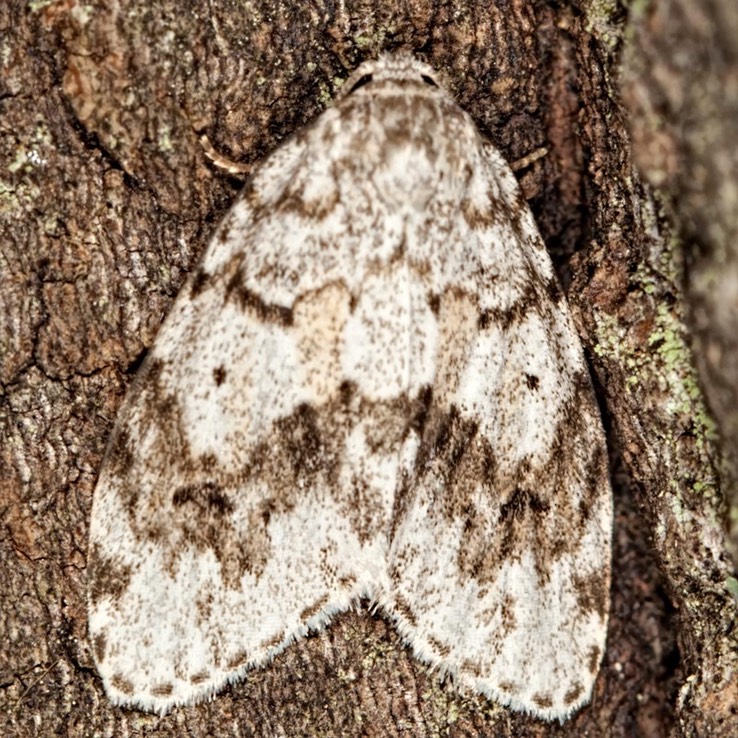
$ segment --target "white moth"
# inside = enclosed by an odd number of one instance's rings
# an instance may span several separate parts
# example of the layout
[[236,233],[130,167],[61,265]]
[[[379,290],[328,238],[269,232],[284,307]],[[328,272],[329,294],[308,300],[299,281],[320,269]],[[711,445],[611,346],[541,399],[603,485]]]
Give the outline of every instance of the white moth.
[[267,157],[216,232],[199,265],[175,303],[121,410],[93,499],[89,555],[89,628],[96,663],[112,702],[160,712],[208,698],[360,600],[369,601],[393,621],[415,655],[461,686],[545,719],[563,719],[589,700],[604,648],[609,597],[612,510],[604,436],[580,343],[540,235],[509,167],[439,84],[432,69],[406,56],[388,56],[358,67],[333,107]]

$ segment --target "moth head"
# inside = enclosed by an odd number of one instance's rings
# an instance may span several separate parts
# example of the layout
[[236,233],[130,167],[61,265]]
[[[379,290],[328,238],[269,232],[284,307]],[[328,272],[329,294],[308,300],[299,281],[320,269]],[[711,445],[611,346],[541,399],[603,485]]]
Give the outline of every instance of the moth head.
[[343,85],[338,96],[339,100],[350,96],[362,90],[368,91],[388,81],[397,85],[416,85],[419,90],[423,89],[434,90],[440,95],[445,95],[439,76],[431,67],[421,62],[407,53],[388,53],[375,60],[366,61],[353,72]]

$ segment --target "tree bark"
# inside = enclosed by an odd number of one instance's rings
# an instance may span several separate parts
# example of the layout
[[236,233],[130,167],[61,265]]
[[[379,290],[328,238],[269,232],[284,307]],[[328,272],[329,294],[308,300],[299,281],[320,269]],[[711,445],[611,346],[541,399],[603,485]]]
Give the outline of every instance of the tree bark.
[[[735,144],[735,132],[717,132],[710,165],[699,148],[679,140],[679,118],[660,140],[695,157],[673,177],[657,178],[662,195],[639,178],[631,158],[632,141],[643,160],[641,111],[659,110],[657,65],[702,80],[694,65],[676,65],[681,47],[660,35],[658,8],[630,20],[611,3],[515,0],[310,2],[268,0],[219,2],[35,0],[0,4],[0,234],[0,439],[0,557],[0,734],[19,736],[276,736],[737,736],[738,646],[736,634],[738,587],[725,530],[725,498],[720,485],[718,436],[702,397],[691,346],[697,335],[708,396],[731,453],[736,373],[715,379],[706,340],[736,341],[718,314],[700,307],[699,259],[735,259],[735,210],[715,195],[715,211],[703,209],[688,180],[698,166],[717,167],[723,179],[710,181],[718,194],[735,190],[736,170],[713,164]],[[616,500],[611,617],[608,648],[591,704],[563,725],[542,723],[457,691],[413,659],[392,625],[365,608],[339,616],[326,631],[303,640],[207,704],[179,709],[164,718],[112,707],[102,691],[86,636],[85,565],[92,489],[117,409],[170,304],[240,186],[210,166],[198,137],[205,132],[217,150],[247,164],[257,161],[328,105],[346,75],[364,59],[398,47],[415,52],[446,75],[449,89],[511,162],[544,145],[549,154],[521,173],[521,183],[567,290],[591,364],[609,432]],[[735,34],[724,33],[727,3],[707,2],[694,22],[698,0],[674,2],[707,44],[719,38],[721,72],[734,81]],[[625,97],[634,113],[631,119],[618,94],[620,54],[628,23],[632,24]],[[719,96],[719,85],[676,110],[706,114]],[[689,199],[693,220],[682,219]]]

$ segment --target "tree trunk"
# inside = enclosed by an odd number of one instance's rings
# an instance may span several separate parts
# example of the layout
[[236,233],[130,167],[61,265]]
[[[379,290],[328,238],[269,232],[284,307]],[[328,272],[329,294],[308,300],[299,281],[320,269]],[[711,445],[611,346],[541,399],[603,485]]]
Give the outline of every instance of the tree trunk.
[[[736,206],[737,13],[728,0],[663,0],[631,20],[612,3],[519,0],[306,2],[269,0],[216,2],[33,0],[0,4],[0,234],[1,529],[0,618],[0,734],[19,736],[278,736],[738,736],[738,587],[725,528],[725,497],[719,479],[735,479],[736,437]],[[326,631],[303,640],[207,704],[179,709],[164,718],[112,707],[103,693],[86,636],[85,565],[92,490],[117,408],[174,297],[240,185],[211,166],[198,137],[206,132],[217,151],[247,164],[258,160],[328,105],[346,75],[363,59],[397,48],[413,51],[447,76],[449,90],[511,162],[545,145],[549,153],[518,175],[567,291],[588,354],[609,433],[616,502],[611,619],[607,652],[591,703],[563,725],[542,723],[457,691],[413,659],[392,625],[365,608],[339,616]],[[712,413],[726,440],[726,460],[721,463],[715,426],[702,398],[691,347],[695,340]],[[622,43],[632,27],[625,76],[625,112],[617,85]],[[639,162],[662,193],[641,181],[630,158],[633,141]],[[699,147],[705,129],[711,133],[709,151]]]

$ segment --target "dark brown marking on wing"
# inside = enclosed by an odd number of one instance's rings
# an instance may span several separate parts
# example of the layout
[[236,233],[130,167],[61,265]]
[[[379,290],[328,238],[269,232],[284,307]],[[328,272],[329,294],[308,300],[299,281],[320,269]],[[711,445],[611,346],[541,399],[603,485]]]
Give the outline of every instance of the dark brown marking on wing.
[[300,619],[304,622],[310,620],[313,616],[317,614],[330,602],[330,598],[326,594],[317,600],[314,604],[302,610],[300,614]]
[[212,276],[202,268],[198,268],[193,277],[190,286],[189,294],[192,299],[197,298],[207,286]]
[[111,442],[106,454],[105,463],[105,467],[111,476],[119,478],[125,477],[129,470],[133,466],[136,457],[135,450],[130,433],[127,428],[123,427],[115,430],[115,435],[111,438]]
[[428,636],[428,643],[431,648],[435,653],[443,658],[447,658],[451,651],[450,646],[442,642],[433,636]]
[[97,663],[103,662],[105,658],[107,647],[107,637],[103,634],[99,633],[94,636],[92,643],[93,649]]
[[400,595],[395,596],[395,611],[409,624],[413,627],[417,627],[417,620],[412,608],[406,600]]
[[500,507],[499,517],[500,523],[504,525],[510,517],[520,520],[530,513],[537,516],[543,515],[549,511],[550,505],[541,499],[539,495],[529,490],[523,489],[516,487],[506,501]]
[[175,507],[189,506],[191,514],[199,516],[212,514],[219,517],[231,514],[234,509],[233,504],[220,486],[212,482],[201,482],[196,484],[186,485],[178,488],[173,494],[172,501]]
[[599,647],[595,646],[591,646],[588,652],[588,668],[591,674],[594,675],[598,673],[601,655],[601,651]]
[[134,695],[134,688],[133,683],[120,674],[115,674],[111,679],[111,683],[114,688],[128,696]]
[[477,323],[479,330],[483,331],[493,327],[503,330],[508,330],[514,325],[523,321],[533,309],[540,308],[541,302],[539,289],[536,285],[538,280],[534,279],[527,287],[521,296],[510,306],[504,309],[498,308],[480,311]]
[[232,670],[237,669],[248,663],[249,659],[248,653],[244,651],[240,651],[233,657],[227,661],[226,666],[227,669]]
[[274,324],[285,327],[293,326],[293,312],[291,308],[273,303],[269,303],[262,299],[258,294],[247,287],[244,278],[242,265],[235,265],[230,268],[230,275],[225,288],[225,301],[234,300],[244,310],[253,312],[262,322]]
[[567,691],[564,696],[564,703],[568,706],[574,703],[579,699],[582,694],[584,690],[583,686],[579,682],[570,687]]
[[357,584],[357,580],[356,576],[352,575],[345,575],[340,577],[338,581],[340,586],[346,589],[351,589]]
[[266,650],[271,650],[281,645],[285,639],[286,635],[286,631],[280,631],[280,632],[262,642],[258,648]]
[[532,696],[533,702],[541,709],[547,709],[553,707],[553,700],[549,694],[545,694],[537,693]]
[[103,554],[99,544],[93,544],[88,557],[87,577],[88,575],[90,601],[94,605],[104,598],[109,598],[114,601],[118,600],[127,590],[130,584],[132,571],[130,566],[122,564]]
[[213,376],[215,383],[218,387],[222,386],[226,380],[227,376],[227,371],[223,365],[220,365],[213,370]]
[[583,613],[596,612],[603,622],[607,615],[609,596],[609,577],[607,572],[597,570],[585,576],[575,575],[572,580],[577,596],[577,602]]
[[471,660],[472,659],[467,659],[462,662],[460,666],[460,670],[470,674],[477,678],[482,678],[484,675],[484,671],[479,661]]
[[171,696],[174,690],[172,683],[164,683],[162,684],[156,685],[151,688],[150,692],[153,696],[161,698],[165,698]]
[[232,209],[225,215],[218,228],[217,238],[220,244],[225,244],[229,239],[236,219],[235,210]]

